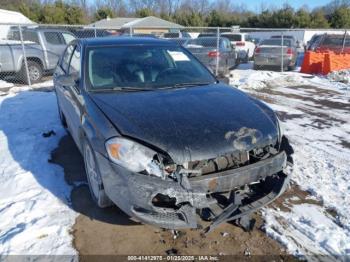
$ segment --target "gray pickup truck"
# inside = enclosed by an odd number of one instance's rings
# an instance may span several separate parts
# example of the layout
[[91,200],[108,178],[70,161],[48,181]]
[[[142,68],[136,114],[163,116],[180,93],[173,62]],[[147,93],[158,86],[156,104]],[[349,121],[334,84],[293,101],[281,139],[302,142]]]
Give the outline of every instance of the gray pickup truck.
[[20,36],[18,28],[11,29],[8,34],[8,40],[0,40],[0,76],[15,75],[16,78],[28,84],[30,79],[30,83],[35,83],[40,81],[44,73],[52,72],[56,66],[59,58],[65,49],[68,43],[76,38],[71,32],[55,29],[37,28],[23,28],[22,34],[23,36],[25,52],[27,60],[29,79],[28,79],[25,67],[23,50],[20,40]]

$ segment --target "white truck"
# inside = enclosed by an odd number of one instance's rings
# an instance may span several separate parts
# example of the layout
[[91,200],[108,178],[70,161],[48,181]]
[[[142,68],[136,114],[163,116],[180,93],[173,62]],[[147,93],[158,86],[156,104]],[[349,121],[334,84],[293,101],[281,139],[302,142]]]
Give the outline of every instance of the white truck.
[[248,60],[252,58],[254,54],[254,51],[256,46],[252,39],[250,38],[249,34],[245,33],[236,33],[228,32],[226,33],[222,33],[221,36],[223,36],[229,39],[232,45],[235,50],[237,55],[236,59],[239,61],[248,62]]
[[[18,27],[13,27],[8,34],[8,40],[0,40],[0,76],[16,75],[16,78],[21,81],[28,84],[30,79],[31,83],[39,82],[45,73],[53,71],[57,64],[59,58],[65,49],[68,43],[76,38],[72,33],[56,29],[38,28],[23,28],[22,33],[24,44],[24,53],[20,38]],[[24,57],[26,57],[29,79],[27,76],[27,71],[25,67],[25,61]]]

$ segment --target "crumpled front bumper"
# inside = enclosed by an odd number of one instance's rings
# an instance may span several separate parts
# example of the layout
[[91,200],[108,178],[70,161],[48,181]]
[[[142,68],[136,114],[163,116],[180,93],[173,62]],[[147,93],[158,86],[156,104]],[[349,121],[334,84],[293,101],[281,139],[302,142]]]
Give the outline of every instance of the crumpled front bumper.
[[[145,223],[155,225],[164,228],[174,229],[187,228],[197,228],[198,211],[205,209],[214,210],[218,210],[218,202],[211,196],[216,193],[225,192],[263,180],[269,177],[276,176],[276,181],[270,191],[261,197],[247,204],[242,203],[234,208],[230,205],[226,207],[221,207],[220,211],[213,220],[213,225],[226,221],[235,220],[250,213],[271,202],[284,192],[290,180],[290,174],[287,170],[287,157],[285,151],[274,156],[250,165],[239,168],[218,173],[200,176],[188,179],[186,185],[177,182],[162,180],[159,178],[131,172],[124,168],[111,162],[103,156],[97,153],[97,156],[106,193],[113,202],[120,208],[129,215]],[[176,200],[177,208],[162,207],[158,207],[153,204],[152,199],[158,194],[162,194]]]

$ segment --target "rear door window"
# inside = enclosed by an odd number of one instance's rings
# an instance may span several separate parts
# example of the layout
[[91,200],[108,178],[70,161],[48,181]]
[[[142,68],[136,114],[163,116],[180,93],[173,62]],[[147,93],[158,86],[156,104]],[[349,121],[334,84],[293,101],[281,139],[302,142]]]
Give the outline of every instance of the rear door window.
[[63,39],[64,37],[65,44],[69,44],[71,41],[75,40],[75,38],[72,34],[66,33],[62,33]]
[[61,34],[57,32],[44,32],[45,40],[46,38],[47,43],[54,45],[65,45],[64,40],[61,36]]
[[28,41],[33,42],[39,44],[39,39],[37,33],[33,31],[24,31],[23,33],[23,37],[25,41]]
[[227,38],[231,41],[242,41],[242,35],[238,34],[229,34],[225,35],[222,35]]

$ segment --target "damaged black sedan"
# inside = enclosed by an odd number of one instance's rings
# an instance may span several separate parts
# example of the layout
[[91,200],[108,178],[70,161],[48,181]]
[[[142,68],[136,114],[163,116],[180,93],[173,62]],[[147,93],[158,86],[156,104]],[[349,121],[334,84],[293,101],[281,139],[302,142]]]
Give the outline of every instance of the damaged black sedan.
[[211,221],[208,231],[224,221],[235,221],[246,227],[249,214],[277,198],[286,188],[289,182],[293,151],[282,132],[278,118],[268,106],[238,90],[221,83],[188,51],[172,42],[160,39],[119,37],[115,38],[88,39],[76,40],[69,45],[60,60],[54,75],[54,82],[62,124],[67,128],[83,155],[88,182],[93,200],[102,208],[114,203],[126,213],[142,222],[172,229],[200,227],[201,220]]

